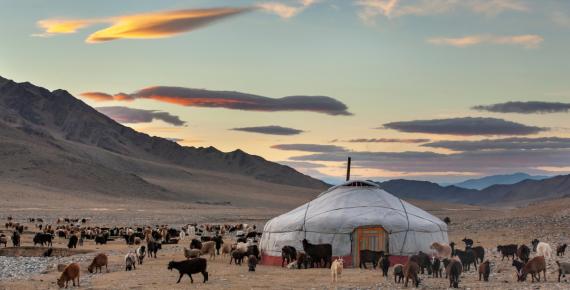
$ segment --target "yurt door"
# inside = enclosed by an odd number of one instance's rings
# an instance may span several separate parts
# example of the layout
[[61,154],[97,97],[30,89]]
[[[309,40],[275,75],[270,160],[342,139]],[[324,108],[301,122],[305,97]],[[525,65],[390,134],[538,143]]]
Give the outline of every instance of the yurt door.
[[388,242],[386,232],[381,226],[369,226],[365,227],[360,227],[354,230],[352,240],[352,249],[353,263],[354,267],[358,267],[360,264],[360,251],[362,250],[383,251],[387,252]]

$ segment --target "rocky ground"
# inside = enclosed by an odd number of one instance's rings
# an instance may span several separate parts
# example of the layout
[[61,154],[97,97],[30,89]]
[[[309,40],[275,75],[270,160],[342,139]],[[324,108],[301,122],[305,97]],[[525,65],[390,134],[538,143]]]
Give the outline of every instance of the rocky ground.
[[[345,269],[339,282],[333,285],[330,281],[330,269],[289,270],[278,267],[260,265],[254,273],[248,272],[246,266],[229,265],[229,257],[218,257],[207,265],[211,279],[204,285],[200,274],[194,276],[195,283],[191,285],[188,277],[183,277],[181,284],[175,284],[179,274],[166,268],[168,261],[184,259],[182,248],[188,241],[178,245],[165,245],[156,259],[148,259],[134,271],[125,272],[123,262],[123,255],[134,248],[127,246],[121,239],[99,247],[87,240],[83,248],[94,252],[63,258],[0,258],[0,289],[57,289],[55,282],[59,274],[55,266],[59,263],[79,262],[82,268],[81,277],[81,288],[89,289],[254,289],[401,289],[403,285],[394,283],[392,276],[383,279],[379,270]],[[558,284],[555,260],[570,261],[570,254],[549,260],[548,281],[538,283],[518,283],[510,260],[502,261],[495,249],[498,244],[515,243],[530,244],[531,239],[538,238],[555,246],[563,242],[569,243],[570,227],[570,199],[532,205],[524,208],[498,209],[485,209],[476,207],[424,205],[422,206],[441,218],[448,216],[452,221],[449,230],[450,239],[460,245],[464,237],[475,239],[475,244],[485,247],[487,258],[492,262],[492,272],[490,282],[479,282],[477,273],[473,270],[462,274],[460,286],[464,289],[570,289],[570,276]],[[86,209],[81,214],[89,214],[91,224],[125,223],[134,224],[140,222],[160,223],[191,222],[193,218],[205,223],[210,215],[212,221],[219,222],[225,219],[235,221],[237,217],[253,222],[261,223],[277,213],[261,211],[251,215],[255,210],[214,207],[193,210],[157,208],[142,213],[132,209],[116,211],[111,207],[104,211]],[[90,274],[85,270],[93,256],[101,251],[110,256],[109,273]],[[447,280],[422,276],[421,289],[446,289],[449,284]],[[0,221],[8,215],[20,217],[39,215],[37,211],[0,209]],[[57,237],[54,246],[65,247],[66,241]],[[24,245],[30,245],[32,232],[24,236]],[[54,210],[52,216],[65,216],[69,213]]]

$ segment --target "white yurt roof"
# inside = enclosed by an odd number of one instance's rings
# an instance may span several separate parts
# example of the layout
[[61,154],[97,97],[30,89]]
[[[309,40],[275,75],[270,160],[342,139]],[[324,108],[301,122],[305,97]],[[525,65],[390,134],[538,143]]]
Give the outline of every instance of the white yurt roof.
[[[277,247],[287,244],[295,246],[299,244],[299,238],[309,237],[325,242],[333,243],[333,254],[338,255],[347,253],[334,253],[336,249],[342,252],[346,252],[346,247],[339,246],[335,247],[334,243],[343,240],[335,236],[350,235],[357,227],[376,225],[382,226],[390,237],[390,253],[405,255],[415,253],[420,250],[429,251],[429,246],[434,241],[447,242],[447,225],[438,218],[419,208],[383,190],[376,183],[365,181],[351,181],[331,188],[322,193],[315,199],[269,221],[265,226],[262,241],[266,243],[263,247],[270,251],[270,243]],[[282,238],[286,241],[278,241]]]

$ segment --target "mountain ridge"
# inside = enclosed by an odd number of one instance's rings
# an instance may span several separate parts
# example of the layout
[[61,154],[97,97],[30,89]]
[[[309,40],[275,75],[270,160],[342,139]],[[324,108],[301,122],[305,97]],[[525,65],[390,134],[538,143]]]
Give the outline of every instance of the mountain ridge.
[[514,184],[522,181],[528,179],[535,180],[539,180],[548,178],[548,176],[543,176],[535,175],[537,176],[530,175],[526,173],[520,172],[515,172],[517,173],[486,176],[479,178],[473,179],[469,179],[462,182],[453,184],[458,187],[469,189],[476,189],[480,190],[484,189],[493,185],[508,184]]

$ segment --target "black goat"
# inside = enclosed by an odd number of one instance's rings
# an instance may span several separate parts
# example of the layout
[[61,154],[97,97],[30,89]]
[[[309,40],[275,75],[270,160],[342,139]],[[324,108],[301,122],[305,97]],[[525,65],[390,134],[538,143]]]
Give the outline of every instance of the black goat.
[[34,246],[37,244],[41,244],[41,246],[47,245],[48,246],[52,246],[53,237],[51,234],[47,233],[36,233],[33,239],[34,245]]
[[255,255],[250,255],[248,258],[248,271],[253,272],[255,272],[255,269],[257,265],[258,261],[258,260]]
[[380,268],[382,269],[382,273],[383,277],[387,277],[388,275],[388,271],[391,264],[389,260],[389,255],[384,255],[381,259],[379,263],[380,263]]
[[102,245],[107,243],[108,239],[108,233],[104,234],[96,235],[95,240],[96,245],[99,244],[101,244]]
[[473,250],[471,249],[467,249],[466,251],[456,250],[456,254],[459,259],[460,259],[463,266],[465,267],[466,271],[469,271],[470,269],[471,264],[473,264],[475,268],[476,271],[477,269],[477,259]]
[[153,240],[147,242],[147,252],[149,257],[153,257],[153,253],[154,254],[154,258],[157,258],[156,254],[158,251],[158,250],[162,248],[162,247],[161,243],[160,243]]
[[565,255],[565,251],[567,247],[567,244],[563,244],[558,246],[556,252],[558,257],[559,256],[563,256]]
[[248,257],[252,255],[259,259],[260,259],[260,253],[259,249],[257,245],[249,245],[251,246],[247,246],[247,250],[246,254]]
[[287,265],[293,261],[297,259],[297,252],[295,247],[289,246],[284,246],[281,253],[282,255],[282,267],[284,267],[285,263],[285,261]]
[[471,248],[473,246],[474,242],[472,239],[468,239],[466,236],[462,241],[465,243],[465,247],[467,248]]
[[230,264],[234,261],[236,265],[241,265],[243,261],[244,257],[248,256],[247,255],[247,253],[239,250],[235,250],[231,252],[230,256]]
[[321,261],[325,262],[324,263],[323,267],[330,267],[332,264],[332,248],[331,244],[313,244],[309,243],[305,238],[302,242],[304,251],[311,259],[311,265],[317,264],[315,265],[320,265]]
[[540,241],[537,239],[533,239],[531,242],[531,243],[533,246],[533,252],[536,252],[537,250],[537,245],[538,245]]
[[485,255],[485,250],[484,248],[480,246],[475,246],[477,247],[472,247],[470,248],[474,253],[477,260],[481,262],[479,263],[483,263]]
[[178,262],[173,261],[169,262],[168,267],[169,270],[176,269],[178,270],[180,275],[177,283],[180,283],[181,279],[185,273],[188,275],[193,284],[193,279],[191,274],[202,273],[204,279],[203,281],[205,284],[208,279],[207,264],[207,260],[203,258],[195,258],[193,259],[180,261]]
[[497,248],[497,249],[502,255],[502,259],[503,261],[505,257],[509,258],[510,255],[514,260],[518,247],[516,244],[511,244],[509,245],[499,245]]
[[309,264],[311,264],[310,257],[305,254],[307,253],[299,252],[297,254],[297,265],[298,269],[300,269],[304,266],[305,269],[307,269]]
[[201,249],[202,247],[202,242],[196,239],[192,239],[192,240],[190,244],[190,249]]
[[446,269],[446,274],[447,272],[450,282],[449,288],[458,288],[459,286],[459,279],[463,270],[461,262],[458,261],[454,259],[449,260],[449,264]]
[[437,257],[433,257],[431,262],[433,277],[436,278],[442,278],[443,276],[442,277],[443,267],[444,269],[442,261],[438,258]]
[[527,263],[530,258],[530,248],[524,244],[517,248],[517,257],[522,261],[525,263]]
[[78,237],[75,235],[71,235],[68,242],[68,245],[67,245],[69,249],[74,248],[78,247],[77,246],[78,241]]
[[377,266],[379,261],[384,255],[384,251],[361,250],[360,249],[359,255],[360,261],[360,265],[358,267],[367,269],[366,264],[367,263],[372,263],[374,270]]
[[410,261],[414,261],[415,262],[419,265],[421,272],[421,274],[424,274],[426,269],[427,269],[428,274],[431,275],[432,273],[431,257],[421,251],[416,255],[414,255],[410,257]]

